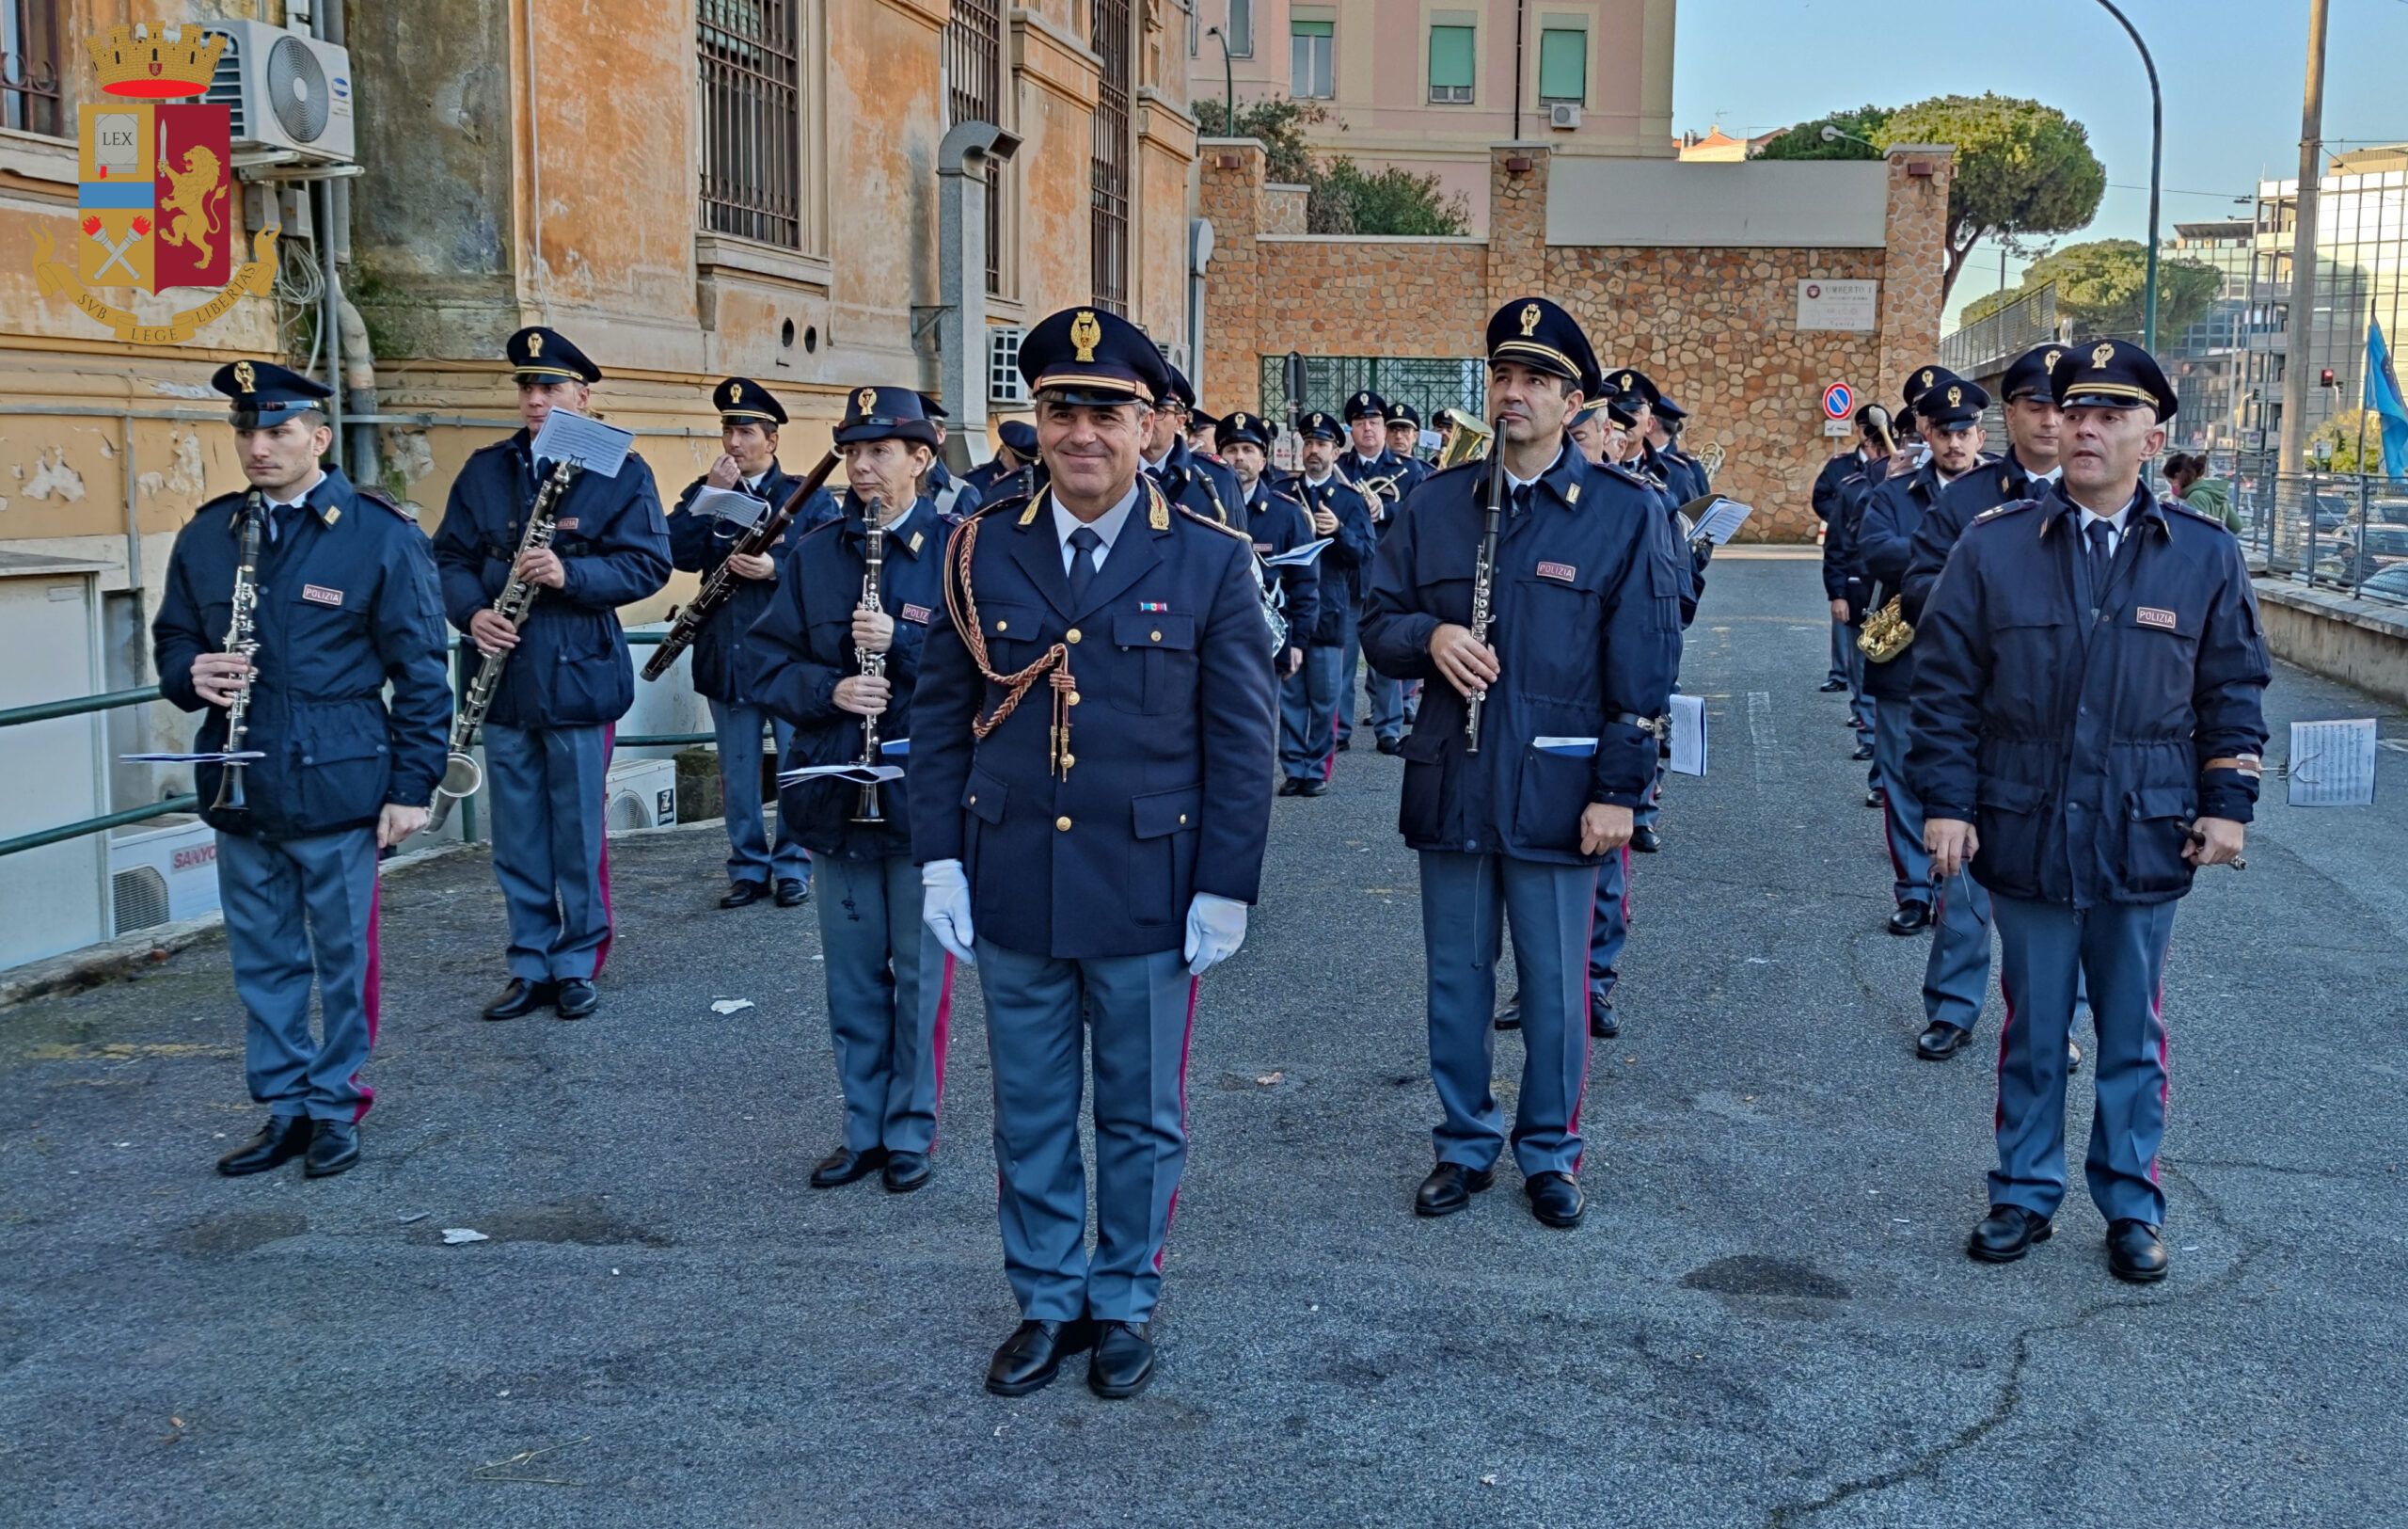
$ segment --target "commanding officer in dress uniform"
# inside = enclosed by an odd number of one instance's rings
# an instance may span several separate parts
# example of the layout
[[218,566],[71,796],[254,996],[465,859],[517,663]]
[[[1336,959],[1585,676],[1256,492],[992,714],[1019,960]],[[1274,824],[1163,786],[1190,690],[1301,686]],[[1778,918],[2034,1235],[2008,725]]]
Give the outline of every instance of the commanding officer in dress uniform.
[[1036,459],[1037,443],[1035,428],[1024,421],[1005,421],[998,428],[999,447],[993,458],[962,475],[961,481],[981,493],[981,502],[1005,496],[1006,481],[1026,470]]
[[[1339,456],[1337,471],[1366,494],[1375,536],[1384,539],[1393,522],[1393,511],[1407,491],[1429,474],[1424,467],[1386,448],[1387,402],[1378,393],[1362,390],[1350,397],[1343,409],[1351,449]],[[1368,592],[1366,578],[1357,577],[1347,614],[1341,660],[1341,687],[1336,715],[1337,749],[1349,750],[1356,717],[1354,693],[1359,663],[1359,629],[1362,603]],[[1404,725],[1402,688],[1399,681],[1373,671],[1362,675],[1370,717],[1381,755],[1397,754]]]
[[816,489],[775,547],[761,554],[732,553],[746,526],[689,509],[705,486],[739,491],[768,505],[781,505],[798,486],[776,460],[779,428],[788,418],[782,405],[758,383],[733,376],[718,386],[712,397],[721,415],[723,452],[704,477],[688,486],[667,521],[674,567],[708,577],[726,562],[736,576],[731,595],[694,639],[692,686],[707,701],[713,721],[731,853],[726,865],[731,889],[720,903],[724,909],[747,906],[772,891],[780,907],[798,905],[808,898],[811,860],[782,812],[773,851],[763,824],[762,753],[764,725],[773,726],[778,757],[784,757],[793,729],[769,715],[762,703],[759,656],[744,636],[771,602],[790,552],[804,533],[837,514],[832,496]]
[[1226,465],[1194,454],[1189,448],[1183,433],[1196,398],[1182,373],[1165,364],[1170,382],[1162,403],[1146,420],[1146,438],[1140,450],[1145,469],[1170,501],[1233,528],[1237,526],[1240,491],[1235,476]]
[[[1420,719],[1407,741],[1399,826],[1420,860],[1432,1070],[1444,1118],[1434,1133],[1437,1163],[1417,1190],[1416,1211],[1434,1217],[1462,1209],[1489,1183],[1508,1138],[1491,1086],[1491,1025],[1500,919],[1510,922],[1522,989],[1526,1059],[1511,1139],[1536,1218],[1569,1228],[1581,1219],[1579,1107],[1586,1082],[1589,934],[1601,857],[1622,849],[1655,771],[1660,718],[1678,662],[1682,550],[1648,490],[1620,469],[1593,467],[1564,440],[1564,422],[1599,382],[1595,359],[1578,325],[1555,304],[1535,296],[1507,302],[1486,328],[1490,401],[1502,419],[1496,449],[1510,494],[1494,570],[1492,623],[1482,642],[1470,629],[1490,466],[1480,462],[1435,474],[1414,494],[1377,557],[1364,640],[1373,664],[1387,675],[1433,678]],[[1467,746],[1467,696],[1481,695],[1477,753]],[[1540,738],[1576,742],[1542,751]]]
[[1332,541],[1318,560],[1319,577],[1314,624],[1303,633],[1304,665],[1284,680],[1279,694],[1281,796],[1317,797],[1327,793],[1346,693],[1343,666],[1346,643],[1354,629],[1352,611],[1377,546],[1370,501],[1339,478],[1335,464],[1347,430],[1332,414],[1318,409],[1302,415],[1297,425],[1304,469],[1282,486],[1283,493],[1303,504],[1311,518],[1313,536]]
[[[839,519],[807,534],[788,558],[767,611],[751,631],[761,670],[757,693],[793,730],[783,757],[786,769],[883,761],[885,745],[907,742],[923,640],[943,603],[940,583],[945,526],[916,487],[933,455],[936,433],[911,389],[864,387],[852,391],[834,436],[848,483]],[[788,787],[781,794],[781,820],[792,822],[823,868],[818,908],[832,1043],[846,1105],[842,1142],[810,1175],[813,1187],[834,1187],[880,1171],[889,1192],[914,1191],[929,1180],[951,997],[952,961],[921,917],[921,881],[910,854],[908,805],[902,781],[865,790],[856,784],[821,776]],[[866,543],[873,508],[882,529],[877,612],[865,609]],[[865,723],[874,717],[882,752],[869,756]],[[873,675],[861,663],[863,653],[879,656]]]
[[1915,744],[1909,769],[1925,803],[1934,868],[1945,876],[1968,862],[1993,897],[2009,1021],[2003,1027],[1990,1208],[1968,1245],[1976,1260],[2009,1262],[2047,1236],[2065,1190],[2065,1047],[2079,976],[2085,978],[2097,1031],[2096,1107],[2086,1165],[2089,1194],[2106,1219],[2110,1271],[2126,1281],[2157,1281],[2167,1269],[2158,1163],[2169,1087],[2161,982],[2177,904],[2198,867],[2239,862],[2258,790],[2270,664],[2241,547],[2220,523],[2155,498],[2140,481],[2144,463],[2162,450],[2178,401],[2155,359],[2124,341],[2066,346],[2051,375],[2063,418],[2064,477],[2036,497],[1984,514],[1960,540],[1925,606],[1914,690]]
[[[219,885],[234,986],[246,1013],[246,1075],[251,1096],[271,1112],[261,1132],[217,1162],[229,1176],[265,1171],[306,1153],[305,1173],[315,1178],[346,1171],[360,1156],[356,1125],[374,1095],[358,1078],[377,1031],[376,866],[378,853],[421,827],[443,763],[452,708],[435,571],[422,533],[389,501],[318,466],[331,441],[323,386],[269,362],[246,360],[219,368],[212,384],[231,398],[238,456],[251,489],[206,503],[177,537],[152,633],[162,694],[186,711],[208,711],[196,743],[201,751],[257,753],[238,772],[240,805],[228,799],[227,766],[200,764],[195,786],[215,836]],[[251,653],[226,652],[238,568],[253,546]],[[230,706],[246,693],[244,738],[230,741]],[[323,1042],[310,1033],[312,975],[323,1013]]]
[[[511,981],[484,1017],[512,1020],[550,1003],[562,1019],[582,1019],[599,1005],[593,982],[607,952],[611,932],[605,836],[606,776],[614,725],[632,704],[634,673],[616,609],[659,591],[672,571],[669,539],[651,469],[631,453],[614,478],[578,471],[555,507],[557,533],[549,549],[517,554],[526,522],[553,464],[533,459],[531,442],[554,407],[583,413],[600,369],[553,329],[529,327],[511,336],[505,351],[516,382],[522,430],[471,454],[456,480],[434,544],[447,616],[483,653],[511,652],[483,730],[493,825],[493,865],[507,905]],[[513,575],[514,564],[541,591],[523,625],[515,630],[489,606]]]
[[[1299,502],[1273,491],[1264,476],[1274,427],[1260,416],[1240,410],[1221,420],[1216,428],[1216,445],[1238,481],[1244,525],[1259,558],[1266,560],[1295,549],[1315,540],[1309,517]],[[1277,675],[1283,679],[1298,673],[1304,663],[1306,636],[1318,622],[1318,561],[1285,565],[1274,570],[1264,566],[1266,579],[1275,574],[1281,592],[1281,613],[1290,626],[1286,651],[1274,655]]]
[[[1022,1395],[1051,1381],[1064,1355],[1093,1344],[1089,1387],[1107,1398],[1135,1395],[1154,1373],[1149,1330],[1184,1153],[1185,1061],[1200,974],[1239,948],[1259,886],[1270,812],[1274,700],[1260,589],[1244,535],[1169,502],[1139,470],[1141,419],[1169,384],[1161,358],[1142,330],[1089,307],[1055,313],[1027,332],[1018,360],[1036,398],[1045,486],[1031,500],[1004,502],[957,530],[946,551],[945,607],[930,629],[920,674],[911,765],[913,854],[924,865],[925,916],[957,959],[974,959],[981,971],[994,1083],[999,1204],[1006,1270],[1024,1320],[996,1352],[986,1383],[996,1394]],[[1093,1051],[1097,1244],[1089,1257],[1079,1123],[1084,1039]]]

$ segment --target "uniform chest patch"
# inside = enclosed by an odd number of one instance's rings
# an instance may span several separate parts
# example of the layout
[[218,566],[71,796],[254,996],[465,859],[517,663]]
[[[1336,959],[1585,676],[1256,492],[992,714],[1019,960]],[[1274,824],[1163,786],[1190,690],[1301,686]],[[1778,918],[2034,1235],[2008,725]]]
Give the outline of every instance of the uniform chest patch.
[[925,626],[930,619],[932,613],[929,607],[913,604],[906,604],[901,608],[900,616],[902,620]]
[[1576,579],[1576,567],[1572,565],[1556,562],[1540,562],[1535,570],[1538,577],[1566,583],[1572,583]]
[[556,519],[556,531],[562,532],[577,531],[579,527],[579,518],[575,517],[562,517]]
[[2149,607],[2138,607],[2134,613],[2137,625],[2169,630],[2178,630],[2178,622],[2176,613],[2167,609]]
[[1269,542],[1261,541],[1256,541],[1252,544],[1257,551],[1263,554],[1271,554],[1275,549],[1275,545]]
[[343,593],[340,590],[312,583],[304,585],[302,597],[305,600],[332,607],[341,607],[343,602]]

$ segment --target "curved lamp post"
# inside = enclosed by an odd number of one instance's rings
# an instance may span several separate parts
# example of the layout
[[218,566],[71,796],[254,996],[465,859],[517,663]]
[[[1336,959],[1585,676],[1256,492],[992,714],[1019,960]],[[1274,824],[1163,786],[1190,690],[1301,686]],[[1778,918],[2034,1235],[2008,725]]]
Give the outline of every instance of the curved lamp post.
[[2162,97],[2153,58],[2136,27],[2112,0],[2097,0],[2103,9],[2115,18],[2131,38],[2144,64],[2152,95],[2152,138],[2145,287],[2144,348],[2155,353],[2158,307],[2162,142]]

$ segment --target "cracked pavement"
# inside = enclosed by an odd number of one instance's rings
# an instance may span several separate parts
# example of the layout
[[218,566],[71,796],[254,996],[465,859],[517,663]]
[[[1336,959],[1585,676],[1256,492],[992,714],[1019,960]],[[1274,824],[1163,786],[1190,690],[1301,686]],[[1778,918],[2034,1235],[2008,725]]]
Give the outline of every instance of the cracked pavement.
[[[1716,563],[1683,677],[1710,702],[1715,775],[1671,784],[1664,854],[1638,858],[1620,1039],[1593,1053],[1587,1225],[1567,1234],[1533,1223],[1510,1169],[1468,1214],[1428,1223],[1408,1213],[1430,1127],[1415,868],[1392,828],[1398,761],[1349,753],[1329,798],[1278,801],[1265,897],[1242,956],[1206,979],[1189,1075],[1193,1152],[1168,1264],[1161,1378],[1135,1403],[1097,1402],[1072,1364],[1051,1391],[1007,1403],[978,1389],[986,1353],[1012,1324],[993,1221],[988,1072],[975,980],[958,992],[935,1184],[911,1197],[801,1187],[838,1121],[812,910],[716,910],[722,843],[712,827],[622,838],[611,851],[622,926],[594,1020],[482,1024],[474,1011],[499,982],[499,903],[482,856],[459,855],[396,875],[385,893],[386,1014],[363,1167],[338,1180],[217,1179],[210,1160],[253,1128],[222,944],[205,943],[126,981],[0,1013],[0,1457],[13,1522],[389,1521],[589,1525],[955,1522],[1705,1525],[2395,1524],[2402,1519],[2408,1086],[2408,809],[2261,810],[2244,873],[2204,876],[2178,920],[2165,996],[2173,1041],[2171,1279],[2145,1291],[2111,1281],[2079,1173],[2053,1241],[2003,1269],[1962,1257],[1988,1164],[1994,995],[1977,1046],[1939,1066],[1912,1059],[1923,943],[1884,934],[1889,870],[1823,670],[1826,636],[1812,562],[1725,557]],[[2269,696],[2279,760],[2290,718],[2399,714],[2287,667]],[[1520,1043],[1497,1043],[1508,1108]]]

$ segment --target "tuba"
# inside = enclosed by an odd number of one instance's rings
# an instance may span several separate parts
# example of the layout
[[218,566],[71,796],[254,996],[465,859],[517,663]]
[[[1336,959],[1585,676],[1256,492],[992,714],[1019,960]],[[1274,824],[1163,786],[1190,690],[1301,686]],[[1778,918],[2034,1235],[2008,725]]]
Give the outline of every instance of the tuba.
[[1904,617],[1900,597],[1893,597],[1865,618],[1858,641],[1860,650],[1871,663],[1888,663],[1904,652],[1913,640],[1915,629]]
[[1440,470],[1483,457],[1491,444],[1492,431],[1459,412],[1452,416],[1454,431],[1437,460],[1436,468]]

